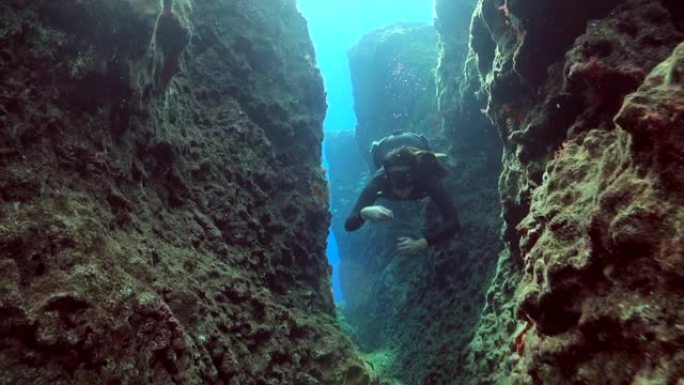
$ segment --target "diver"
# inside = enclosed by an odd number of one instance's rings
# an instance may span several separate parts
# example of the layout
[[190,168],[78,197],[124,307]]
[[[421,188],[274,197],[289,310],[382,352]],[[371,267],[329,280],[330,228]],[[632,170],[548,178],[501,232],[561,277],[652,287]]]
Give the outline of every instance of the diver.
[[373,205],[379,197],[391,200],[418,200],[429,196],[440,210],[443,220],[440,226],[425,233],[422,238],[398,237],[397,242],[397,250],[404,255],[416,255],[430,246],[448,239],[461,229],[456,210],[441,181],[448,171],[439,163],[436,155],[431,151],[428,141],[424,136],[411,133],[396,133],[372,144],[371,152],[373,161],[377,170],[358,198],[356,203],[345,223],[345,230],[354,231],[361,227],[365,221],[380,222],[393,219],[393,211],[381,205]]

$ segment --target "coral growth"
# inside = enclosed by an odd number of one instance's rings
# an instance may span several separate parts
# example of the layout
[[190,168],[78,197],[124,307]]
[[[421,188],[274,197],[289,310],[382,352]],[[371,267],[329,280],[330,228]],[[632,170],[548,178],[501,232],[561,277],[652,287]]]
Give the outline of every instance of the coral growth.
[[513,341],[514,345],[515,352],[520,356],[524,356],[525,344],[525,339],[527,334],[534,324],[530,321],[527,321],[524,326],[515,336]]

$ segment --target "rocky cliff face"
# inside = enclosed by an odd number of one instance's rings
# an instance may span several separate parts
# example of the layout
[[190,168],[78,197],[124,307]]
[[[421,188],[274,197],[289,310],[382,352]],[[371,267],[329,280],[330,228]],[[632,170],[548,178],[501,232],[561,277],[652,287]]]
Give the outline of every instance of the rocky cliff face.
[[[438,384],[460,377],[460,366],[484,301],[485,291],[493,274],[500,245],[498,238],[500,208],[496,186],[500,168],[500,147],[497,132],[479,111],[484,106],[475,97],[463,97],[460,84],[449,81],[449,74],[462,72],[468,50],[460,54],[458,49],[467,47],[468,17],[455,18],[461,25],[449,24],[455,20],[441,20],[438,31],[451,39],[439,49],[428,51],[425,45],[433,44],[433,40],[425,38],[425,32],[389,34],[391,28],[371,34],[362,40],[351,54],[352,75],[355,80],[355,100],[359,121],[356,134],[361,153],[367,153],[371,141],[389,134],[396,129],[426,133],[436,151],[448,153],[446,164],[452,173],[444,181],[458,209],[464,231],[455,239],[433,248],[429,253],[416,257],[401,256],[396,251],[396,238],[403,235],[418,236],[422,227],[433,223],[429,218],[440,219],[439,211],[427,203],[380,201],[395,211],[395,220],[380,226],[367,223],[356,233],[343,233],[341,224],[362,186],[358,176],[368,171],[350,166],[350,154],[355,151],[349,137],[329,139],[328,158],[331,164],[332,204],[334,212],[343,211],[342,216],[332,221],[341,251],[341,273],[346,302],[344,311],[362,347],[375,352],[376,367],[407,384]],[[425,63],[429,65],[401,67],[403,71],[416,74],[418,79],[431,78],[430,87],[408,88],[389,63],[397,63],[396,57],[404,58],[399,63]],[[422,100],[440,101],[428,110]],[[400,108],[407,112],[398,119],[395,114]],[[385,90],[400,92],[396,98]],[[438,63],[440,76],[433,78]],[[401,104],[406,99],[414,102]]]
[[681,262],[683,257],[681,233],[683,212],[680,191],[682,149],[681,122],[681,47],[672,52],[682,40],[682,7],[678,3],[642,0],[575,2],[493,1],[481,0],[473,17],[471,45],[478,66],[483,90],[488,96],[487,114],[496,124],[504,143],[504,169],[499,183],[504,219],[503,237],[506,247],[499,260],[499,268],[491,286],[478,331],[470,346],[466,366],[468,383],[568,384],[573,383],[677,383],[684,376],[682,360],[682,313]]
[[290,1],[199,1],[185,0],[147,1],[40,1],[4,0],[0,28],[0,369],[3,383],[64,384],[124,383],[177,384],[369,384],[367,369],[335,326],[324,242],[329,220],[326,183],[320,166],[321,125],[325,110],[323,89],[303,20]]

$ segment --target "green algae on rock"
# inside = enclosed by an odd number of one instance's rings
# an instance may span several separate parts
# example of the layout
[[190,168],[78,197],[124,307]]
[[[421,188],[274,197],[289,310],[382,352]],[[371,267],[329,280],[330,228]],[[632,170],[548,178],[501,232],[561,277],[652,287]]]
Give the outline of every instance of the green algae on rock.
[[[141,383],[152,384],[366,384],[379,382],[334,321],[325,243],[328,214],[326,182],[320,168],[324,92],[304,21],[290,1],[174,1],[172,10],[163,10],[159,1],[35,1],[5,0],[0,26],[0,208],[0,383],[50,384]],[[170,11],[171,30],[166,30],[158,16]]]
[[[592,130],[568,143],[549,164],[544,184],[535,192],[530,213],[520,226],[526,228],[538,227],[541,234],[525,255],[526,273],[520,286],[519,311],[535,323],[535,329],[529,335],[524,357],[516,370],[521,370],[514,383],[530,383],[530,377],[551,384],[564,384],[572,381],[641,383],[646,382],[674,383],[684,375],[683,357],[676,347],[682,339],[680,308],[684,305],[681,287],[683,254],[681,233],[684,213],[681,194],[681,172],[673,173],[672,168],[681,169],[683,156],[681,132],[674,128],[682,113],[684,84],[677,75],[684,64],[684,45],[680,45],[669,58],[655,68],[636,92],[628,96],[615,120],[619,127],[611,131]],[[649,130],[646,138],[638,136],[644,130]]]
[[[660,274],[641,263],[658,248],[634,246],[650,237],[659,244],[664,230],[647,227],[653,221],[675,228],[665,217],[678,217],[676,205],[668,204],[667,181],[650,179],[648,167],[632,165],[640,158],[630,147],[652,142],[648,137],[636,139],[612,122],[626,96],[638,88],[646,76],[683,38],[672,9],[653,1],[595,2],[591,7],[565,8],[570,2],[549,3],[540,8],[528,1],[486,1],[481,1],[474,16],[471,43],[489,99],[486,112],[497,125],[504,143],[504,169],[500,182],[506,249],[502,254],[476,336],[471,343],[466,368],[467,383],[534,383],[607,382],[672,381],[679,369],[663,369],[660,359],[676,361],[680,359],[666,353],[670,344],[647,348],[639,342],[650,327],[660,331],[660,323],[637,319],[652,311],[651,300],[630,293],[647,290],[661,281]],[[619,279],[638,265],[648,274]],[[656,292],[663,302],[673,305],[673,293]],[[654,359],[643,366],[638,348]],[[549,25],[550,19],[569,24],[567,29]],[[563,50],[549,51],[543,48],[551,42]],[[540,51],[541,56],[522,49],[525,44]],[[657,319],[660,311],[657,305],[652,312]],[[617,271],[611,260],[620,261]],[[643,314],[635,318],[626,314]]]

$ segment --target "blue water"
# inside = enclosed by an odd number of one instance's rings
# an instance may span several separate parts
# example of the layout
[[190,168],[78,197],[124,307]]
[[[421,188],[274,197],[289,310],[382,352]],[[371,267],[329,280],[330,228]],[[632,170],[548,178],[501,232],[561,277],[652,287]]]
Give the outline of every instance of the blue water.
[[[328,109],[324,125],[324,132],[354,130],[356,126],[356,118],[353,108],[353,95],[347,55],[348,50],[366,33],[399,22],[417,22],[431,24],[433,20],[433,2],[429,0],[297,0],[297,7],[306,19],[316,53],[316,58],[323,77],[327,94]],[[342,305],[343,299],[339,279],[339,255],[336,241],[332,232],[329,231],[327,254],[333,270],[333,290],[335,302]],[[323,166],[328,169],[328,164],[324,155]]]

